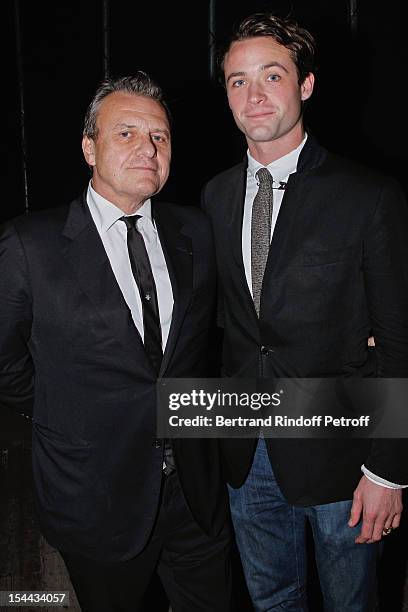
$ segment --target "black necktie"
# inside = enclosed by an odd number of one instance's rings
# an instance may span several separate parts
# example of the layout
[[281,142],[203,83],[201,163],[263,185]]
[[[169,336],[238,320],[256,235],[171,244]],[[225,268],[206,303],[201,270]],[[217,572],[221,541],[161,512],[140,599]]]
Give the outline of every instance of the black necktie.
[[253,299],[256,311],[259,317],[260,307],[260,300],[264,273],[269,252],[273,203],[273,179],[267,168],[261,168],[257,171],[256,176],[259,182],[259,188],[254,200],[252,208],[251,237],[251,271],[252,279]]
[[[138,215],[127,217],[122,217],[121,219],[126,224],[127,230],[127,244],[132,271],[141,297],[143,316],[144,338],[144,343],[145,349],[158,375],[163,355],[162,350],[162,338],[157,296],[155,283],[150,264],[143,237],[137,229],[137,220],[142,217]],[[164,472],[167,476],[175,470],[175,463],[171,443],[167,438],[164,442],[164,457],[165,467]]]
[[138,215],[127,217],[122,217],[121,219],[126,224],[127,230],[127,244],[132,271],[139,291],[142,304],[144,335],[144,343],[145,349],[157,373],[159,372],[163,355],[161,329],[156,288],[155,283],[150,264],[143,237],[137,228],[137,220],[142,217]]

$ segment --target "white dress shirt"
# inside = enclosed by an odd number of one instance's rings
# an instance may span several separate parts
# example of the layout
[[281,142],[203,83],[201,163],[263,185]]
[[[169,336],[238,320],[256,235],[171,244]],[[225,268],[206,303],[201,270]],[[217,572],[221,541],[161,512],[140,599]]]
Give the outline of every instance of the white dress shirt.
[[[253,158],[248,150],[247,154],[248,158],[247,178],[242,231],[242,250],[245,273],[249,289],[252,294],[251,253],[251,232],[252,210],[253,202],[258,191],[259,184],[256,178],[256,172],[261,168],[265,167]],[[305,137],[300,145],[295,149],[279,159],[266,166],[268,170],[273,178],[273,209],[271,225],[271,241],[273,236],[274,231],[284,194],[284,189],[278,189],[280,182],[286,183],[290,174],[296,172],[299,155],[307,139],[307,134]]]
[[[123,211],[97,193],[92,187],[91,181],[88,186],[87,201],[91,215],[101,239],[117,282],[131,313],[134,322],[143,340],[144,336],[142,305],[138,288],[132,272],[127,245],[127,228],[124,222],[119,219],[124,216]],[[162,336],[162,347],[164,351],[168,337],[171,322],[173,306],[173,292],[163,252],[157,230],[151,213],[151,200],[147,199],[135,214],[142,216],[137,222],[137,228],[143,236],[151,267],[156,287]]]
[[[298,147],[282,157],[265,166],[261,164],[256,160],[247,152],[248,159],[247,178],[242,231],[242,250],[245,273],[248,286],[252,296],[251,253],[251,230],[252,210],[253,202],[257,193],[259,184],[256,178],[256,172],[261,168],[266,167],[273,178],[273,211],[271,225],[271,242],[285,191],[278,188],[281,182],[287,183],[290,174],[296,172],[299,155],[307,139],[307,133],[305,137]],[[362,471],[369,480],[386,488],[395,488],[395,489],[408,487],[408,485],[398,485],[382,478],[374,474],[363,465],[361,467]]]

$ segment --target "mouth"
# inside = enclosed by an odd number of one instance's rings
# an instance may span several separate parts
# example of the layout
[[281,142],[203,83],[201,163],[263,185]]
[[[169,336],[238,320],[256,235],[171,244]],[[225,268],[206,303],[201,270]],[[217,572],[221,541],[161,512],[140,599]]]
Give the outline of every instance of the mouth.
[[261,119],[274,114],[274,112],[272,111],[266,111],[266,112],[250,114],[247,114],[247,118],[256,119]]
[[156,167],[148,166],[143,166],[140,165],[136,166],[132,166],[128,167],[128,169],[133,170],[142,170],[146,171],[157,172],[157,168]]

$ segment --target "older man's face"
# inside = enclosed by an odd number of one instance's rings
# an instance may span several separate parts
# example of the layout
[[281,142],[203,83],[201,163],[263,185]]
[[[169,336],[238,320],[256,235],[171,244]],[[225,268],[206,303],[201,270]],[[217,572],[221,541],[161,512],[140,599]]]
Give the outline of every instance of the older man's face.
[[83,137],[83,150],[86,161],[93,169],[92,185],[95,191],[127,213],[135,212],[145,200],[161,190],[168,178],[171,155],[170,129],[165,110],[159,102],[148,97],[122,92],[113,92],[101,101],[97,117],[97,134],[95,139]]

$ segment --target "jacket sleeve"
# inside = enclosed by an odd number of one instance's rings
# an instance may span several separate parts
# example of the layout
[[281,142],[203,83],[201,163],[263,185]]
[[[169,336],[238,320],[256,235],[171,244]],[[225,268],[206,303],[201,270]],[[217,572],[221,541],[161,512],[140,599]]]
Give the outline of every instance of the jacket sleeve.
[[34,376],[33,364],[28,346],[31,332],[32,316],[32,300],[28,277],[27,261],[21,241],[13,224],[9,224],[0,227],[0,408],[10,408],[29,418],[32,414],[34,388],[33,384]]
[[[382,190],[372,220],[367,230],[364,242],[363,272],[368,305],[376,348],[377,372],[379,377],[394,378],[408,378],[408,205],[399,187],[394,183],[388,182]],[[404,439],[377,439],[372,442],[370,455],[364,463],[366,468],[376,475],[396,484],[408,484],[408,438]]]
[[[220,276],[218,272],[217,273],[217,327],[224,329],[224,300],[223,289]],[[201,197],[201,208],[210,220],[211,225],[212,229],[213,227],[214,220],[210,212],[208,204],[208,199],[206,194],[207,190],[207,186],[206,184],[202,190]],[[218,271],[218,262],[217,264],[217,269]]]

